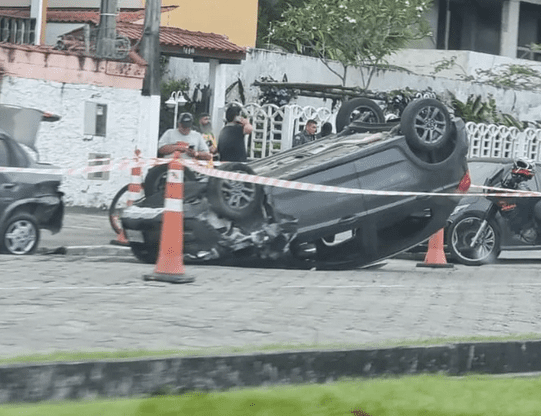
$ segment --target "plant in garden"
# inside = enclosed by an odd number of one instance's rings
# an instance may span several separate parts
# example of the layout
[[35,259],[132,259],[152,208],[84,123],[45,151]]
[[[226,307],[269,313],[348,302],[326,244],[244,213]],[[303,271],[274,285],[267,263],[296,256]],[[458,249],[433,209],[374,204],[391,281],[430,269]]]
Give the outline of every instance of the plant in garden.
[[[329,70],[339,77],[343,85],[345,85],[348,68],[352,66],[361,68],[363,88],[368,88],[373,75],[385,62],[385,57],[407,46],[409,42],[430,36],[429,25],[424,16],[431,4],[431,0],[307,0],[305,4],[297,7],[290,6],[282,15],[282,20],[276,23],[269,36],[274,42],[290,51],[317,57],[326,65]],[[341,63],[341,71],[335,69],[332,64],[332,60]]]
[[541,90],[541,72],[533,67],[528,65],[514,64],[505,64],[487,70],[477,69],[477,81],[498,87],[517,89]]
[[520,64],[508,64],[498,65],[493,68],[484,70],[480,69],[476,69],[476,76],[468,75],[462,66],[456,63],[457,56],[452,57],[434,62],[435,66],[432,73],[435,74],[447,69],[456,68],[460,69],[462,73],[458,75],[462,80],[482,83],[493,86],[503,88],[537,90],[541,90],[541,72],[532,66]]
[[454,110],[456,116],[461,117],[465,122],[469,122],[491,124],[497,124],[504,125],[508,127],[515,127],[521,130],[524,130],[524,124],[517,120],[511,115],[501,112],[497,109],[496,102],[492,95],[488,95],[488,100],[484,101],[480,95],[470,95],[466,102],[459,101],[454,94],[450,93],[451,99],[451,104]]

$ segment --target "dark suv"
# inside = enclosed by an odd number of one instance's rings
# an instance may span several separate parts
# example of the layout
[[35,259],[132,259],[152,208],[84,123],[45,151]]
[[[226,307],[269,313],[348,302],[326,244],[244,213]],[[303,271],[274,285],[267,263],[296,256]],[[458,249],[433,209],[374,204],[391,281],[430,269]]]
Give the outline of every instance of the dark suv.
[[[461,196],[395,195],[313,192],[294,187],[265,186],[214,177],[199,177],[186,169],[184,209],[184,256],[186,261],[230,263],[239,258],[281,259],[276,265],[289,263],[309,267],[351,267],[365,265],[396,254],[417,244],[443,227]],[[452,118],[443,104],[433,99],[421,99],[411,103],[404,112],[400,123],[366,124],[355,119],[341,132],[247,164],[225,163],[218,168],[230,172],[241,172],[280,180],[363,190],[449,193],[468,190],[469,178],[466,158],[468,143],[463,120]],[[149,172],[144,186],[146,197],[124,211],[122,222],[134,254],[143,261],[154,262],[158,253],[161,220],[164,202],[163,193],[156,185],[159,172],[165,170],[167,166],[160,166]]]
[[[56,121],[58,117],[38,110],[5,105],[0,105],[0,252],[14,254],[29,254],[34,252],[38,246],[40,234],[40,228],[47,229],[55,233],[61,229],[64,209],[62,198],[63,193],[59,191],[62,176],[46,172],[54,167],[53,165],[36,162],[28,148],[35,150],[34,144],[40,121]],[[41,172],[16,171],[18,168],[41,169]]]

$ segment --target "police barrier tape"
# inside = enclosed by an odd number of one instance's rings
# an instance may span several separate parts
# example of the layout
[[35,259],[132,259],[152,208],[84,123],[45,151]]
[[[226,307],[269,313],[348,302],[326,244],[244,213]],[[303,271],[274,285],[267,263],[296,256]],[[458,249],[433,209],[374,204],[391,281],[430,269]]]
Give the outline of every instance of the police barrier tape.
[[[184,165],[201,174],[213,177],[268,186],[307,191],[318,192],[390,196],[437,196],[444,197],[481,196],[486,197],[488,193],[463,193],[455,192],[451,193],[437,192],[384,191],[348,188],[284,180],[241,173],[231,172],[205,167],[208,161],[196,161],[189,159],[180,159]],[[169,163],[171,159],[155,158],[124,158],[112,163],[76,168],[56,168],[48,169],[26,168],[0,167],[0,172],[12,172],[54,175],[70,175],[102,172],[127,169],[133,166],[150,167],[162,164]],[[541,192],[514,190],[476,185],[471,185],[472,188],[484,189],[494,191],[490,196],[511,197],[541,197]],[[108,159],[96,159],[88,162],[102,162]]]

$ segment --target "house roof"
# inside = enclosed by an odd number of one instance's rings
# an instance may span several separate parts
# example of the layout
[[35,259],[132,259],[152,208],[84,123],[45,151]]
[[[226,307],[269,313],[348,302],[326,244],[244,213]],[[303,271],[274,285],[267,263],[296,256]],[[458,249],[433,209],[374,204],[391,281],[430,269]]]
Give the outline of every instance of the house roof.
[[[162,51],[166,55],[190,58],[201,61],[212,59],[220,59],[226,61],[239,61],[245,59],[246,55],[246,48],[237,45],[228,40],[227,36],[213,33],[197,32],[187,30],[175,27],[165,26],[160,26],[160,34],[159,38]],[[132,40],[139,40],[142,35],[144,26],[140,24],[128,23],[120,23],[116,25],[118,33]]]
[[[237,45],[229,41],[225,35],[191,31],[174,27],[164,26],[160,26],[160,34],[159,38],[160,42],[161,53],[165,55],[193,59],[191,60],[204,62],[210,59],[217,59],[222,63],[229,63],[233,64],[238,63],[246,58],[246,48]],[[116,30],[119,35],[129,39],[132,47],[138,43],[142,37],[143,33],[144,25],[140,24],[119,22],[116,26]],[[77,29],[73,31],[62,35],[62,43],[65,48],[72,51],[84,51],[84,33],[82,29]]]
[[[100,16],[100,12],[99,8],[48,8],[46,18],[48,22],[61,23],[88,23],[99,24]],[[144,19],[145,15],[145,8],[137,9],[120,9],[117,18],[117,22],[136,22]],[[30,18],[30,7],[0,7],[0,16],[4,16],[18,18]],[[162,13],[171,11],[178,7],[176,4],[171,6],[161,6]]]

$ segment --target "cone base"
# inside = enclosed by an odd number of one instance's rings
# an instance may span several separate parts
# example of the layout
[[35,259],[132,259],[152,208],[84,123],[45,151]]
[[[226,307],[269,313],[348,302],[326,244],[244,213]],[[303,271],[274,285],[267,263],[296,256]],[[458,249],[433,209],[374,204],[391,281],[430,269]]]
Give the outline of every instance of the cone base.
[[191,283],[195,281],[195,278],[190,276],[181,275],[173,274],[154,273],[150,274],[144,275],[143,279],[146,281],[159,281],[163,282],[179,284],[186,283]]
[[416,267],[422,267],[441,268],[453,268],[454,266],[454,264],[450,263],[418,263],[417,262]]

